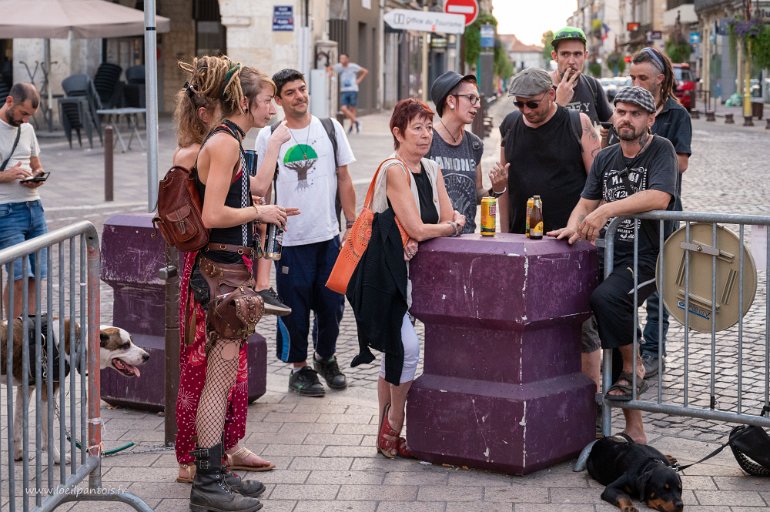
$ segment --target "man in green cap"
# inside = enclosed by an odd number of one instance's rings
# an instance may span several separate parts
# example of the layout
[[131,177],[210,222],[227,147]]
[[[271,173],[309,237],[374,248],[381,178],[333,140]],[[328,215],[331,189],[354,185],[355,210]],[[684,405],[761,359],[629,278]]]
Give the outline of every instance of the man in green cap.
[[551,72],[552,79],[556,88],[556,103],[567,108],[577,110],[588,115],[593,124],[609,121],[612,116],[612,109],[608,102],[604,91],[599,81],[582,73],[588,53],[586,46],[586,35],[580,28],[567,26],[555,32],[552,44],[553,49],[551,53],[552,58],[557,64],[557,69]]

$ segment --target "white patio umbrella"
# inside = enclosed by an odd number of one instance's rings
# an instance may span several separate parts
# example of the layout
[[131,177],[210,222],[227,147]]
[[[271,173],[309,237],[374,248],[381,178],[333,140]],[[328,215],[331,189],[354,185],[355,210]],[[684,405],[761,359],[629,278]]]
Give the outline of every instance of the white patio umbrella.
[[[152,209],[157,193],[157,162],[158,122],[156,33],[170,31],[170,19],[155,15],[155,0],[148,0],[144,2],[145,12],[103,0],[0,0],[0,38],[45,38],[44,62],[50,63],[50,39],[75,37],[82,38],[106,38],[145,35],[145,52],[148,154],[148,208]],[[52,97],[51,88],[47,86],[48,94],[48,108],[51,109]]]
[[[0,38],[69,38],[71,32],[73,37],[82,38],[105,38],[135,36],[144,34],[144,15],[142,11],[103,0],[0,0]],[[157,17],[158,31],[167,32],[170,27],[169,18]]]

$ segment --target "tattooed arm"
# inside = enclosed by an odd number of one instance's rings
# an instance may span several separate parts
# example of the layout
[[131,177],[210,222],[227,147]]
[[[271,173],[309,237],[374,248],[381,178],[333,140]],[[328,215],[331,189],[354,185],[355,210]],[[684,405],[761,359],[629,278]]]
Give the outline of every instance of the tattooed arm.
[[582,147],[582,156],[585,172],[588,174],[594,159],[601,149],[599,138],[589,118],[586,114],[582,113],[580,114],[582,131],[581,143]]

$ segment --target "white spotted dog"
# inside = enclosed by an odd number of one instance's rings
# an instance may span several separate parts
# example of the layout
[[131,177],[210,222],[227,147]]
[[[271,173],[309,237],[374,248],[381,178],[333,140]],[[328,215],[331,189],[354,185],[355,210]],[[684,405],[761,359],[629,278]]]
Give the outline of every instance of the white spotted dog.
[[[140,376],[138,367],[149,359],[149,354],[133,343],[128,332],[121,328],[110,326],[100,326],[100,369],[111,368],[128,377]],[[17,387],[14,408],[14,460],[22,460],[22,431],[23,411],[21,405],[23,397],[22,377],[23,369],[22,364],[23,322],[20,317],[13,320],[13,362],[12,369],[13,385]],[[53,360],[53,403],[58,405],[59,377],[59,358],[64,356],[65,378],[72,366],[79,368],[77,361],[70,361],[69,354],[79,354],[79,344],[82,333],[79,323],[75,321],[74,332],[74,340],[71,339],[71,323],[69,318],[64,321],[64,342],[63,347],[58,342],[56,336],[60,329],[58,318],[51,322],[54,349]],[[41,404],[41,450],[48,451],[48,402],[47,367],[42,361],[43,367],[41,372],[44,383],[40,386]],[[31,316],[28,321],[28,348],[30,356],[29,373],[26,377],[29,385],[30,394],[36,388],[35,375],[35,319]],[[0,325],[0,375],[5,375],[7,365],[8,323],[4,320]],[[44,313],[41,317],[41,350],[46,351],[47,319]],[[51,447],[54,462],[59,465],[61,458],[58,445],[55,441]],[[45,353],[44,362],[50,357]]]

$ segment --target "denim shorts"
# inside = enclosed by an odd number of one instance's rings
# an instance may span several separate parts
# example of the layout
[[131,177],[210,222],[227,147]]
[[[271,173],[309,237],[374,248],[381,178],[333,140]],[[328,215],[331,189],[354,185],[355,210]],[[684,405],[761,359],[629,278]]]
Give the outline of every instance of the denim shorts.
[[349,106],[355,108],[357,105],[357,101],[358,91],[345,91],[341,93],[341,106]]
[[[47,227],[44,215],[44,210],[40,200],[24,202],[0,204],[0,250],[10,247],[47,233]],[[40,277],[45,278],[47,274],[47,249],[39,250]],[[36,270],[35,255],[31,253],[28,257],[27,275],[34,279]],[[22,258],[14,260],[14,276],[16,280],[22,279]],[[9,271],[9,265],[6,265],[6,271]]]

